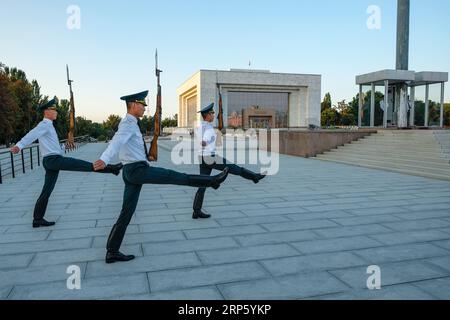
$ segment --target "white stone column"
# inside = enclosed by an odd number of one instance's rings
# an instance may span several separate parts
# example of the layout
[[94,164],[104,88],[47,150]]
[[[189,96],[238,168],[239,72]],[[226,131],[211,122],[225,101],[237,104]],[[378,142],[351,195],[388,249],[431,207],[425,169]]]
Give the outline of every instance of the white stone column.
[[441,92],[440,109],[440,127],[443,128],[444,126],[444,96],[445,84],[443,81],[441,84]]
[[410,90],[410,102],[411,106],[410,115],[410,126],[414,126],[415,122],[415,88],[413,85]]
[[184,100],[183,96],[180,96],[179,99],[180,107],[180,111],[178,117],[179,126],[182,127],[184,126]]
[[428,127],[429,122],[428,118],[429,120],[429,84],[426,85],[425,96],[425,105],[424,126],[427,127]]
[[187,98],[185,97],[183,97],[183,107],[184,111],[183,120],[183,126],[186,127],[187,127],[188,117],[187,100]]
[[384,103],[383,122],[383,127],[386,128],[387,128],[387,118],[389,107],[389,80],[385,80],[384,83],[385,88]]
[[398,117],[398,121],[397,126],[400,128],[406,128],[407,126],[408,119],[407,114],[407,99],[408,101],[407,94],[407,88],[408,88],[406,84],[403,84],[399,86],[400,90],[400,99]]
[[359,88],[359,98],[358,115],[358,127],[361,128],[362,126],[362,122],[361,115],[363,104],[362,89],[362,85],[360,85]]
[[371,98],[370,115],[370,127],[372,127],[372,129],[375,125],[374,126],[375,114],[375,83],[372,83],[371,86]]

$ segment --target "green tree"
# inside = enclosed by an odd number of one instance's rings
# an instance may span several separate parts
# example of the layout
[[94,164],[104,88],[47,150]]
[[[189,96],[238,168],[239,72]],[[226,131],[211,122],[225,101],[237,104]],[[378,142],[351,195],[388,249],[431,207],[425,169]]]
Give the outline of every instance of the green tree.
[[[431,125],[440,126],[440,103],[430,100],[429,103],[429,107],[428,118],[429,122],[428,125],[433,126]],[[425,101],[420,100],[416,100],[414,106],[414,110],[415,126],[425,126]],[[444,103],[444,126],[450,125],[450,104]]]
[[444,103],[444,125],[446,126],[450,126],[450,103]]
[[17,102],[14,97],[9,87],[10,83],[9,79],[4,72],[0,68],[0,144],[8,144],[12,142],[14,138],[15,130],[14,125],[18,108]]
[[109,140],[110,139],[111,139],[117,131],[121,120],[121,117],[117,115],[110,115],[107,119],[107,120],[103,122],[103,128],[105,129],[105,133]]
[[76,116],[76,122],[77,136],[91,135],[90,134],[91,132],[92,122],[91,120],[87,120],[86,118],[78,116],[77,118]]
[[[98,123],[94,123],[90,120],[89,120],[84,117],[82,117],[78,116],[77,118],[76,116],[76,122],[77,136],[83,136],[87,135],[93,138],[99,139],[98,138],[102,136],[103,136],[103,141],[106,137],[106,131],[103,125],[103,124]],[[114,135],[114,133],[111,134]]]
[[322,122],[322,126],[328,127],[331,126],[335,126],[337,123],[338,118],[338,114],[336,110],[333,108],[328,108],[324,110],[321,115]]
[[31,86],[26,79],[25,73],[23,71],[15,69],[10,70],[10,88],[19,108],[16,113],[15,128],[15,138],[17,139],[23,136],[28,132],[28,128],[31,127],[31,114],[30,116],[32,105],[32,90]]
[[420,100],[416,100],[414,104],[414,121],[416,126],[424,126],[425,118],[425,102]]
[[339,125],[346,126],[356,125],[356,120],[353,113],[352,107],[343,100],[344,101],[338,102],[337,111],[339,116],[339,120],[338,121]]
[[140,130],[144,135],[149,136],[152,131],[153,133],[154,127],[154,118],[150,116],[144,115],[142,119],[141,119],[139,123],[140,127]]
[[30,118],[29,130],[30,130],[40,121],[39,116],[37,110],[37,108],[41,103],[43,97],[42,97],[40,89],[41,89],[37,81],[33,80],[31,83],[32,91],[32,103],[31,108],[29,111],[29,120]]
[[439,126],[440,124],[440,102],[430,101],[429,108],[429,124],[430,126],[433,125]]
[[98,123],[92,123],[92,124],[90,128],[90,136],[97,139],[98,137],[102,136],[106,136],[106,132],[102,124]]
[[325,111],[324,110],[332,108],[332,102],[330,93],[326,93],[324,97],[323,102],[321,104],[321,112]]
[[[361,114],[362,120],[362,126],[370,126],[370,113],[371,95],[371,91],[367,91],[369,92],[363,93],[363,101],[362,116]],[[375,104],[374,125],[379,126],[383,125],[383,111],[380,106],[382,101],[384,100],[384,94],[380,92],[376,91],[375,94]],[[349,104],[349,107],[353,116],[355,120],[355,125],[359,124],[358,123],[358,119],[359,97],[359,92],[352,100]]]
[[69,101],[64,99],[58,102],[57,108],[58,116],[54,123],[55,128],[58,134],[59,139],[62,140],[67,139],[69,127]]
[[[3,96],[8,96],[13,99],[16,106],[13,110],[14,118],[9,117],[2,126],[12,127],[15,131],[8,139],[12,141],[17,141],[36,125],[43,117],[36,112],[36,107],[46,101],[47,97],[42,97],[38,83],[35,79],[30,83],[27,78],[25,72],[17,68],[10,68],[1,63],[0,64],[0,72],[2,75],[3,86],[2,91]],[[11,107],[4,106],[4,109],[9,108],[11,113]],[[5,131],[9,131],[7,128]]]
[[162,128],[164,128],[177,127],[178,123],[177,119],[177,115],[175,115],[175,116],[171,118],[167,118],[162,121]]

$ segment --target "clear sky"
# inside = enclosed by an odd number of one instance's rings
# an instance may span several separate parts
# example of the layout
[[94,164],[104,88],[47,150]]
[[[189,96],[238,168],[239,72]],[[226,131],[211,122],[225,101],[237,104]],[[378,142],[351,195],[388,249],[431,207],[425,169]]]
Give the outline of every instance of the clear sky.
[[[252,69],[264,69],[277,72],[322,74],[322,96],[330,91],[334,103],[343,99],[350,100],[358,90],[355,84],[355,75],[383,69],[395,69],[396,0],[225,0],[127,0],[90,0],[0,0],[0,62],[23,69],[30,79],[38,79],[44,94],[65,98],[69,96],[64,65],[69,64],[74,88],[77,116],[84,116],[95,121],[104,121],[109,114],[125,115],[124,104],[119,100],[120,96],[150,89],[151,114],[154,113],[156,82],[154,71],[154,52],[158,48],[163,90],[163,117],[170,116],[178,112],[176,88],[199,69],[226,70],[233,68],[247,69],[250,60]],[[450,0],[411,0],[410,69],[417,71],[450,71]],[[369,15],[366,10],[371,4],[381,8],[381,30],[371,30],[366,26]],[[67,21],[72,15],[66,11],[70,5],[76,5],[81,9],[80,29],[67,29]],[[446,85],[446,101],[450,103],[450,86]]]

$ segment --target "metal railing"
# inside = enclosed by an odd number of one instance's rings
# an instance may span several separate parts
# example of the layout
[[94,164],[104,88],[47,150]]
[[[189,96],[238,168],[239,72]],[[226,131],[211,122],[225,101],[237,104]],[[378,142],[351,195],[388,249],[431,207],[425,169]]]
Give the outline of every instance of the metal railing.
[[[36,163],[39,167],[41,164],[41,158],[39,144],[33,144],[22,149],[19,154],[14,155],[9,149],[0,150],[0,184],[2,184],[4,177],[10,176],[14,179],[21,170],[24,175],[29,167],[32,171]],[[75,144],[75,148],[70,150],[64,147],[67,141],[67,139],[60,141],[60,144],[65,154],[75,150],[91,141],[91,138],[88,136],[82,136],[74,138]]]
[[76,150],[80,147],[83,146],[88,143],[92,141],[91,140],[90,136],[86,135],[85,136],[75,137],[74,140],[75,144],[75,148],[70,150],[65,148],[65,146],[68,140],[67,139],[61,140],[60,139],[60,144],[65,154],[72,151]]

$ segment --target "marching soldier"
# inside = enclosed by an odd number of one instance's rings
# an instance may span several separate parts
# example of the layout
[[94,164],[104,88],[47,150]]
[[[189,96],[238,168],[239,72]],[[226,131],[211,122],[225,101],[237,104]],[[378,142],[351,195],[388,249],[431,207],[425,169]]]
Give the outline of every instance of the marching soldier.
[[[203,119],[197,131],[197,137],[201,139],[200,158],[200,175],[210,175],[213,169],[220,170],[224,170],[224,168],[228,168],[230,174],[237,175],[254,182],[255,184],[265,177],[265,175],[256,173],[232,163],[216,155],[216,143],[217,135],[212,124],[214,120],[214,103],[213,103],[203,108],[200,112]],[[195,196],[193,207],[193,219],[204,218],[209,218],[211,215],[202,211],[204,196],[206,189],[204,188],[199,188]]]
[[128,261],[134,259],[134,255],[125,255],[119,251],[123,239],[128,225],[135,211],[138,201],[141,189],[143,184],[165,184],[182,185],[196,187],[212,187],[217,189],[227,176],[228,170],[226,169],[216,176],[211,177],[198,175],[190,175],[167,169],[150,166],[147,161],[148,157],[148,153],[147,148],[138,124],[138,119],[144,115],[146,103],[145,101],[148,91],[143,92],[123,97],[120,99],[126,101],[127,109],[127,115],[121,122],[118,129],[109,146],[101,156],[94,164],[95,170],[101,170],[106,166],[117,153],[124,165],[123,172],[123,179],[125,183],[124,195],[122,209],[119,217],[116,223],[113,227],[108,238],[106,247],[107,251],[105,259],[106,263],[113,263],[119,261]]
[[[92,163],[77,159],[67,157],[63,157],[64,152],[61,148],[56,131],[53,125],[53,121],[57,119],[57,111],[56,109],[57,99],[55,98],[50,101],[42,105],[37,109],[44,113],[44,119],[19,142],[9,150],[14,154],[17,154],[26,146],[38,139],[41,152],[43,156],[43,165],[46,171],[44,186],[35,206],[34,213],[33,228],[53,226],[56,223],[47,221],[44,218],[49,199],[54,188],[60,171],[94,172],[94,168]],[[118,175],[122,167],[122,163],[117,165],[111,165],[106,167],[100,172],[105,173],[111,173]]]

